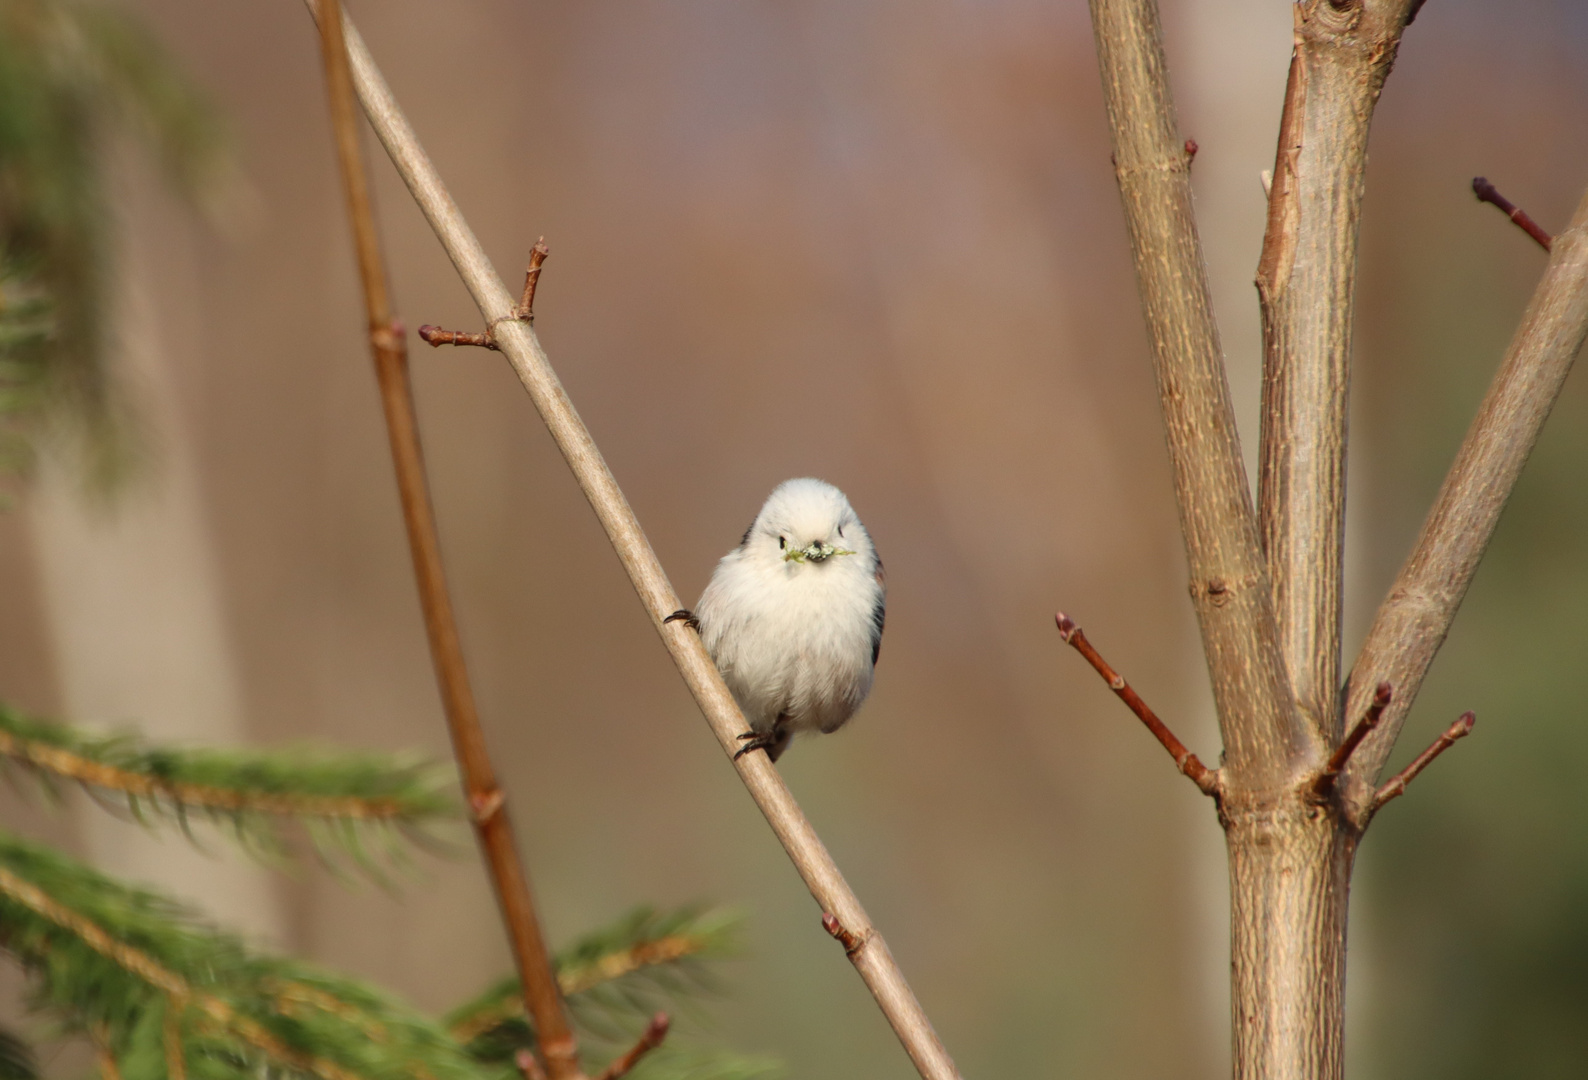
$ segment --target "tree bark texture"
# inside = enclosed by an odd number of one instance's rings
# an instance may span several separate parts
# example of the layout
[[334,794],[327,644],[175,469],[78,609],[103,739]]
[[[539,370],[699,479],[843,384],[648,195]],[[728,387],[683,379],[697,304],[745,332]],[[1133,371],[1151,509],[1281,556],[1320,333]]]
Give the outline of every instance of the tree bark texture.
[[1189,162],[1176,131],[1156,7],[1152,0],[1094,0],[1091,5],[1115,159],[1164,414],[1196,604],[1226,747],[1217,796],[1230,859],[1233,1057],[1236,1078],[1338,1080],[1343,1071],[1345,948],[1350,876],[1360,829],[1314,780],[1344,733],[1337,702],[1348,360],[1362,178],[1369,122],[1411,5],[1357,0],[1312,0],[1297,8],[1297,35],[1259,278],[1266,348],[1260,512],[1251,510],[1190,202]]
[[1190,574],[1190,592],[1199,622],[1220,721],[1226,785],[1254,790],[1282,787],[1320,756],[1321,742],[1299,721],[1279,650],[1268,581],[1240,450],[1200,243],[1192,212],[1188,154],[1177,133],[1156,6],[1151,0],[1092,0],[1091,9],[1112,135],[1116,176],[1123,201],[1162,408]]
[[1310,726],[1328,743],[1343,737],[1339,689],[1347,425],[1357,248],[1369,132],[1374,109],[1398,48],[1409,4],[1311,0],[1294,6],[1295,38],[1269,201],[1267,226],[1256,281],[1261,307],[1264,340],[1258,514],[1281,649],[1298,706]]

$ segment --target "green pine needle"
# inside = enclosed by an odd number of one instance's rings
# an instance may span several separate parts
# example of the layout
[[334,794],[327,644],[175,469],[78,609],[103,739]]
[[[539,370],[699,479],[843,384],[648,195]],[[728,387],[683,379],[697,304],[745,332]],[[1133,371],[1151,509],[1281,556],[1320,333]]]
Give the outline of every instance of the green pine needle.
[[[736,913],[686,908],[666,913],[640,907],[610,926],[585,936],[555,957],[557,976],[571,1015],[587,1040],[607,1044],[614,1055],[623,1052],[657,1010],[675,1011],[714,986],[703,961],[733,955],[741,919]],[[478,1061],[500,1067],[510,1066],[518,1049],[535,1044],[534,1030],[527,1016],[516,976],[501,980],[445,1018],[446,1026]],[[700,1061],[671,1055],[694,1069]],[[723,1076],[756,1076],[764,1073],[742,1072]],[[669,1057],[660,1050],[645,1058]]]
[[448,769],[374,754],[333,754],[303,750],[276,752],[151,747],[132,735],[94,735],[63,725],[26,717],[0,705],[0,764],[24,767],[52,789],[65,779],[83,785],[102,802],[119,807],[144,824],[172,823],[187,831],[190,817],[215,822],[247,849],[266,858],[280,858],[285,849],[283,823],[294,820],[304,823],[317,851],[332,864],[339,853],[379,879],[381,866],[403,859],[403,839],[436,842],[423,831],[459,814]]
[[217,193],[231,162],[216,112],[133,14],[121,7],[60,0],[0,0],[0,469],[11,471],[26,465],[40,436],[56,431],[73,436],[91,487],[107,491],[136,461],[136,423],[106,363],[105,301],[112,276],[109,220],[102,178],[109,135],[124,131],[136,135],[156,153],[178,190],[201,197]]
[[771,1059],[739,1055],[720,1051],[676,1048],[666,1044],[644,1057],[627,1076],[625,1080],[775,1080],[787,1074],[781,1063]]
[[154,894],[124,886],[48,849],[0,832],[0,942],[28,971],[34,1006],[52,1015],[69,1031],[89,1036],[125,1080],[255,1080],[268,1076],[306,1080],[484,1080],[488,1072],[475,1064],[439,1026],[365,985],[286,959],[249,950],[236,938],[204,926],[179,905]]
[[39,1075],[36,1057],[32,1048],[23,1038],[8,1030],[0,1029],[0,1080],[38,1080]]

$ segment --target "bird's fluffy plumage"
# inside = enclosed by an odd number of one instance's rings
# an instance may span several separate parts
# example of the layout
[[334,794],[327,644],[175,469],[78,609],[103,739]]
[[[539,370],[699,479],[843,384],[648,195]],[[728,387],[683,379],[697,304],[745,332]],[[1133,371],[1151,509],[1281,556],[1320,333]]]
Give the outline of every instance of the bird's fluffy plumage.
[[773,491],[738,546],[722,558],[695,611],[703,641],[752,728],[775,761],[795,732],[810,731],[833,732],[845,723],[869,693],[883,629],[885,589],[882,565],[869,535],[842,492],[827,482],[803,477],[784,482]]

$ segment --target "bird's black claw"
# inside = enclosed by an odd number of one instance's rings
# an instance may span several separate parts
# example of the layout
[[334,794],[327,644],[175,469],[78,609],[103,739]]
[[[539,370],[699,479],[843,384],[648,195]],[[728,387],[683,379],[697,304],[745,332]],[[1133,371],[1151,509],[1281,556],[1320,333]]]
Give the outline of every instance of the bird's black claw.
[[676,621],[681,621],[696,631],[700,632],[700,623],[698,617],[688,609],[679,609],[663,619],[664,625]]
[[764,735],[751,731],[739,735],[738,739],[746,743],[733,756],[734,761],[743,756],[757,750],[771,750],[778,742],[777,737],[772,735]]

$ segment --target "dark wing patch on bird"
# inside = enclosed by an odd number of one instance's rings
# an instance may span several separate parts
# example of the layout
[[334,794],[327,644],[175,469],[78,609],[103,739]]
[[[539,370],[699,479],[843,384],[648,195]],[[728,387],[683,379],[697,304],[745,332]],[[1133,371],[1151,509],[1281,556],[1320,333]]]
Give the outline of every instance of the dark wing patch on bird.
[[880,653],[880,649],[885,620],[885,598],[879,597],[872,613],[872,628],[871,633],[873,666],[876,665]]
[[875,576],[877,583],[884,591],[879,595],[872,613],[872,631],[871,635],[874,667],[879,659],[881,642],[885,621],[885,588],[886,580],[885,573],[880,555],[876,554],[874,549]]
[[754,529],[756,522],[753,520],[743,533],[739,547],[742,548],[746,546]]

